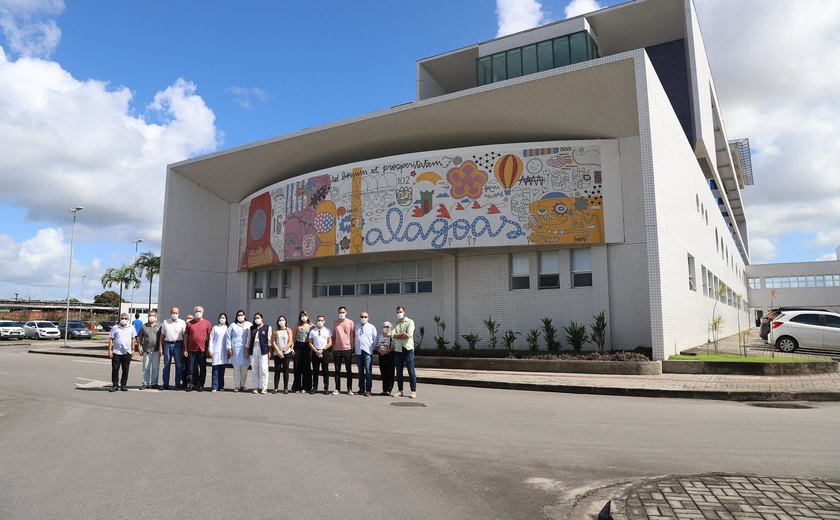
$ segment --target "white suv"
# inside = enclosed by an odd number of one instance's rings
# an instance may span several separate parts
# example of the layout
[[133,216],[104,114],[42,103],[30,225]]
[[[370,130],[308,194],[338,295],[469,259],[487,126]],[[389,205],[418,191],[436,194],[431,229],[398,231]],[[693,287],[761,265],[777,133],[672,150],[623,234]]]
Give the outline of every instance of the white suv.
[[20,340],[24,339],[24,331],[18,322],[7,320],[0,320],[0,339],[16,339]]
[[772,321],[769,337],[770,342],[784,352],[791,352],[800,347],[811,348],[840,350],[840,314],[826,311],[807,310],[786,311]]

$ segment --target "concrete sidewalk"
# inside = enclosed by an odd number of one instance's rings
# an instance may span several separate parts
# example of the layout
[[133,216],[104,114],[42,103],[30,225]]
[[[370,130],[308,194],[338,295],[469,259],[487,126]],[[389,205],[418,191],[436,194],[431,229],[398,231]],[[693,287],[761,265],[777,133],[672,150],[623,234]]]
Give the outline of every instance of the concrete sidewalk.
[[[643,376],[463,370],[417,368],[418,384],[437,384],[475,387],[588,394],[684,398],[748,401],[840,401],[840,372],[792,376],[753,376],[666,374]],[[80,356],[107,358],[107,353],[101,346],[101,341],[70,342],[70,348],[63,348],[59,345],[42,346],[38,342],[31,345],[30,352],[40,354]],[[719,342],[719,349],[737,349],[737,338],[727,338]]]

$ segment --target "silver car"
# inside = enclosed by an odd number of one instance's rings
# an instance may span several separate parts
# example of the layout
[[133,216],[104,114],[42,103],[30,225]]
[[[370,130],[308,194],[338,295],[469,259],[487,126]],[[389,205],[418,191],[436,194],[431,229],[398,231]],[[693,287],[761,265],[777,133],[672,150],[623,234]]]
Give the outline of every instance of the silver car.
[[39,339],[60,339],[61,335],[59,330],[54,323],[46,321],[29,321],[24,326],[25,337]]
[[7,320],[0,320],[0,339],[15,339],[22,340],[25,336],[24,330],[18,322]]
[[791,352],[801,347],[810,348],[840,350],[840,314],[826,311],[806,310],[784,312],[772,320],[769,339],[771,343],[784,352]]

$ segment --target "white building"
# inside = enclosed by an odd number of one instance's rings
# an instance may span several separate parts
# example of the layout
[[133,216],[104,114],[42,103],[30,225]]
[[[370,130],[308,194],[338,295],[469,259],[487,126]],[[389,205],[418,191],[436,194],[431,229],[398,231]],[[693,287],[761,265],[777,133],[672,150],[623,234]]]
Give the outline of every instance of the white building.
[[639,0],[417,61],[417,101],[171,165],[167,177],[159,297],[162,307],[205,305],[208,316],[240,309],[264,312],[271,323],[280,312],[293,319],[300,309],[334,318],[338,306],[346,305],[352,317],[367,309],[377,324],[392,318],[398,304],[426,331],[424,346],[432,346],[436,315],[446,321],[445,337],[452,342],[473,331],[487,341],[483,320],[489,316],[523,336],[550,316],[559,330],[571,321],[587,324],[602,310],[609,324],[608,347],[651,346],[657,359],[708,340],[711,315],[722,314],[724,336],[746,321],[747,228],[740,191],[752,181],[748,141],[727,138],[693,3],[689,0]]
[[748,277],[748,298],[751,315],[754,320],[759,319],[772,308],[801,307],[830,310],[840,313],[840,261],[802,262],[748,265],[747,269]]

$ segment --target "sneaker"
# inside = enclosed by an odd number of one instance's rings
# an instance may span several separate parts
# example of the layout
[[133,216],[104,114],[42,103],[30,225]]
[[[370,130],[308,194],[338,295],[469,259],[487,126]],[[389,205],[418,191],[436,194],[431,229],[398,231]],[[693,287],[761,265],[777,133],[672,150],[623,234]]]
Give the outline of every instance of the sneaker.
[[337,390],[333,390],[331,393],[331,395],[338,395],[341,393]]
[[415,391],[412,391],[410,395],[411,400],[412,399],[416,399],[417,396]]
[[402,397],[403,397],[403,391],[398,391],[397,394],[397,396]]
[[370,391],[366,391],[364,395],[366,397],[371,397],[371,395],[372,395]]
[[215,389],[211,389],[211,393],[215,393],[218,391]]
[[267,393],[267,389],[263,388],[264,389],[260,389],[259,392],[261,394],[265,394]]
[[289,393],[287,389],[284,389],[283,392],[284,395],[287,395]]
[[356,394],[351,390],[348,390],[348,395],[352,396]]
[[111,392],[115,392],[119,389],[118,388],[117,386],[113,386],[109,389],[109,393]]
[[234,388],[233,391],[234,393],[238,393],[240,391],[239,388]]
[[259,390],[255,388],[255,389],[252,390],[253,395],[254,394],[258,394],[259,392]]
[[139,387],[139,391],[140,389],[141,391],[146,389],[146,386],[147,385],[143,384]]
[[324,395],[329,395],[330,393],[328,389],[325,389],[323,392]]
[[278,388],[277,390],[276,388],[272,390],[272,394],[277,394],[278,392]]

